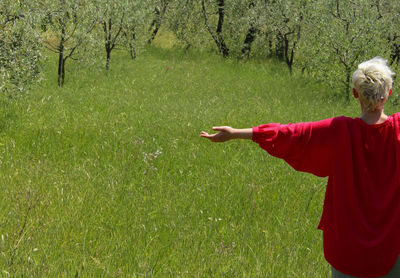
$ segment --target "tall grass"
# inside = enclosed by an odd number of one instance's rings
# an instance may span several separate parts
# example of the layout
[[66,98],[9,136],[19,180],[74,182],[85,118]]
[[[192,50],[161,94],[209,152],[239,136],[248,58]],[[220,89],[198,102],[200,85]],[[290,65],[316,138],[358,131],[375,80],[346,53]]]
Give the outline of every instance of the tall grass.
[[270,157],[253,142],[238,141],[221,144],[213,144],[199,137],[200,131],[216,125],[247,127],[269,122],[288,122],[307,121],[342,115],[357,116],[357,103],[347,104],[333,97],[333,93],[323,84],[288,74],[284,65],[269,61],[243,63],[232,60],[225,60],[211,54],[149,49],[134,62],[123,54],[115,55],[108,74],[97,64],[87,69],[73,64],[64,88],[56,88],[55,61],[50,60],[46,74],[46,81],[27,96],[14,100],[0,102],[0,181],[2,192],[0,207],[0,276],[57,277],[329,277],[329,267],[323,257],[321,232],[316,229],[321,213],[326,180],[296,172],[280,160]]

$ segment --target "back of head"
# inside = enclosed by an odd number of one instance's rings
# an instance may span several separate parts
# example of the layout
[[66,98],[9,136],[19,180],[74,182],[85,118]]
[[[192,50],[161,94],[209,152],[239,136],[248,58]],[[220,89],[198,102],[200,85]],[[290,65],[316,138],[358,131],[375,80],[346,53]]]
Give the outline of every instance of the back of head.
[[395,74],[391,70],[387,64],[387,60],[380,57],[376,57],[372,59],[364,62],[359,65],[357,70],[354,72],[352,80],[354,88],[358,92],[360,100],[363,104],[366,109],[370,111],[373,111],[377,109],[382,108],[389,95],[389,92],[392,87],[393,82],[392,78]]

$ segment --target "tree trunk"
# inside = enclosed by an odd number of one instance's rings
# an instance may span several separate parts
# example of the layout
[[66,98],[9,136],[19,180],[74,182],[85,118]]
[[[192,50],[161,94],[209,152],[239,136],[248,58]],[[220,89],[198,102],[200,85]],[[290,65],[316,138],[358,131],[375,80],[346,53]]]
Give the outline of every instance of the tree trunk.
[[285,36],[283,40],[284,44],[284,55],[285,61],[289,69],[291,75],[293,72],[293,66],[294,56],[296,45],[296,41],[294,41],[292,47],[290,51],[289,50],[290,43],[289,39]]
[[149,43],[150,45],[155,38],[161,26],[162,19],[165,13],[168,6],[168,2],[167,1],[163,1],[163,5],[162,10],[158,9],[157,7],[154,9],[155,17],[152,22],[150,26],[150,31],[154,26],[154,29],[150,38],[148,41],[148,45]]
[[391,43],[390,59],[390,63],[391,67],[394,63],[398,64],[400,60],[400,44],[398,44],[394,41],[392,42]]
[[65,66],[66,60],[64,57],[64,60],[62,64],[62,87],[64,85],[65,77]]
[[229,49],[225,43],[223,38],[221,38],[219,45],[220,43],[220,51],[223,57],[225,58],[229,56]]
[[134,46],[132,42],[130,44],[130,55],[132,60],[135,60],[136,58],[136,51]]
[[244,43],[244,45],[241,51],[242,53],[242,57],[246,59],[248,59],[250,54],[252,44],[255,39],[255,35],[257,31],[257,30],[252,23],[247,33]]
[[283,38],[284,48],[284,54],[285,60],[291,75],[293,72],[293,67],[294,57],[296,50],[297,43],[300,41],[301,35],[301,22],[303,18],[303,14],[300,14],[299,22],[297,28],[297,33],[294,33],[295,37],[292,38],[292,42],[290,42],[290,40],[288,36],[290,33],[285,34],[282,38]]
[[272,56],[273,50],[273,41],[271,37],[269,32],[266,32],[265,36],[265,40],[267,41],[268,52],[268,56]]
[[149,40],[148,39],[148,44],[151,44],[152,42],[155,38],[158,32],[161,25],[162,24],[158,24],[158,22],[155,26],[155,27]]
[[135,29],[136,28],[132,27],[131,32],[131,39],[129,43],[130,51],[130,55],[132,60],[136,59],[136,51],[134,43],[136,39]]
[[280,60],[284,60],[284,47],[283,38],[281,34],[277,34],[276,39],[275,52],[276,50],[276,57]]
[[293,48],[291,53],[292,55],[292,57],[290,57],[289,52],[289,39],[285,36],[283,37],[284,53],[284,58],[287,65],[289,69],[291,75],[292,73],[292,65],[293,59],[291,59],[293,56]]
[[205,25],[207,29],[207,30],[212,37],[217,46],[219,52],[223,57],[227,57],[229,54],[229,50],[224,41],[222,34],[222,29],[224,18],[224,0],[217,0],[218,2],[218,13],[219,17],[216,32],[214,32],[210,26],[204,0],[201,1],[202,5],[202,8]]
[[351,67],[346,65],[345,66],[345,71],[346,75],[345,82],[345,97],[347,102],[351,101],[350,100],[350,88],[351,72]]
[[65,46],[64,48],[65,38],[65,27],[63,24],[61,30],[61,35],[60,42],[58,48],[59,57],[58,66],[58,86],[60,87],[64,85],[65,71],[65,65],[64,52]]
[[105,38],[105,42],[106,58],[106,69],[108,72],[110,60],[112,48],[111,41],[111,36],[112,22],[111,18],[109,18],[108,23],[108,28],[107,25],[107,21],[105,21],[103,22],[103,26]]
[[[252,44],[255,39],[256,34],[258,30],[256,29],[254,25],[256,20],[255,19],[251,19],[250,23],[250,27],[247,32],[244,42],[243,47],[241,51],[242,55],[242,58],[248,59],[250,54]],[[255,2],[252,0],[249,5],[247,9],[252,10],[255,6]]]
[[229,55],[229,50],[226,44],[222,35],[222,29],[224,21],[224,0],[217,0],[218,6],[218,14],[219,18],[218,19],[218,23],[216,32],[218,40],[218,47],[223,57],[228,57]]
[[59,53],[58,70],[58,86],[62,87],[61,86],[63,85],[62,76],[62,70],[64,66],[63,50],[60,50]]
[[109,66],[111,55],[111,50],[110,48],[106,48],[106,68],[107,72],[109,70]]

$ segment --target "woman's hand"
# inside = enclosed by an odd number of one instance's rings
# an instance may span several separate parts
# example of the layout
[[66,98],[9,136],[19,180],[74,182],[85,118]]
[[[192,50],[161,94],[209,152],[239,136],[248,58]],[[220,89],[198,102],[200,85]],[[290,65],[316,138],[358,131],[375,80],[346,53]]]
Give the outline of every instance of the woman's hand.
[[213,127],[213,130],[221,132],[214,134],[208,134],[207,132],[203,131],[202,131],[200,136],[208,139],[213,142],[224,142],[236,138],[235,135],[235,129],[231,128],[233,127],[225,126],[222,126],[218,127]]

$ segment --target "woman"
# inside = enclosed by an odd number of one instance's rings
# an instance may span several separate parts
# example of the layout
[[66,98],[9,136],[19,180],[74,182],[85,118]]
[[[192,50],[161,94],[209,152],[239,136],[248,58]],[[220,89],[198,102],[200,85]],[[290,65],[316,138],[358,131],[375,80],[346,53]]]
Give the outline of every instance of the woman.
[[332,267],[332,277],[400,277],[400,112],[388,117],[384,112],[384,104],[392,92],[392,78],[394,74],[387,65],[387,61],[378,56],[359,65],[353,76],[353,96],[359,100],[361,107],[361,114],[360,118],[338,117],[315,122],[291,124],[268,124],[246,129],[236,129],[225,126],[212,128],[220,133],[210,134],[202,131],[201,136],[213,142],[223,142],[233,139],[251,139],[270,154],[283,159],[296,170],[308,172],[321,177],[329,176],[325,197],[323,213],[318,228],[323,230],[324,255]]

